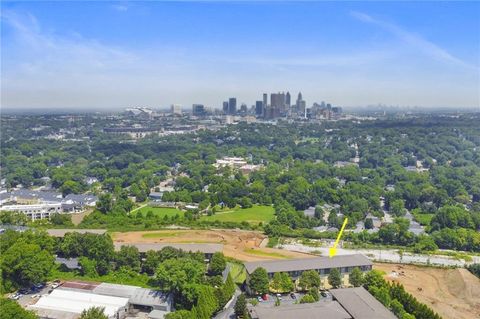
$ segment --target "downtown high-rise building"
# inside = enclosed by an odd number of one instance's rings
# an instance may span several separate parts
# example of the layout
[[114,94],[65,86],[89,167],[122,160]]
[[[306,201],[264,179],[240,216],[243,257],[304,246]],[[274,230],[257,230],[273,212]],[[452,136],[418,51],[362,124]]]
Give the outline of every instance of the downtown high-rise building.
[[288,109],[291,105],[291,96],[289,92],[287,92],[285,98],[285,103]]
[[223,103],[223,107],[222,109],[224,114],[228,114],[229,107],[229,103],[228,101],[224,101]]
[[197,116],[201,116],[205,115],[205,108],[203,104],[193,104],[192,107],[192,115]]
[[278,117],[285,114],[286,110],[286,98],[285,93],[281,92],[283,93],[272,93],[271,96],[271,100],[272,116],[274,117]]
[[235,98],[229,98],[228,105],[228,114],[231,115],[235,115],[237,112],[237,99]]
[[268,95],[267,93],[263,93],[263,108],[265,109],[268,105]]
[[303,93],[299,92],[296,103],[296,110],[298,115],[302,117],[305,117],[306,115],[306,101],[303,100],[302,94]]
[[262,101],[256,101],[255,106],[255,112],[256,116],[261,117],[265,116],[264,115],[264,102]]

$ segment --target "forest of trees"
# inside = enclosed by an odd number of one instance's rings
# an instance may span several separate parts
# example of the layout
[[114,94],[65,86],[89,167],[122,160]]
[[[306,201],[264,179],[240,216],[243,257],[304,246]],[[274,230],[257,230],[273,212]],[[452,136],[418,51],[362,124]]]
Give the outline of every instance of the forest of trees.
[[[367,229],[372,227],[368,214],[381,218],[384,209],[397,218],[394,223],[383,227],[376,233],[350,234],[348,238],[355,243],[365,242],[409,247],[417,251],[427,251],[439,248],[475,251],[480,250],[480,132],[477,115],[453,117],[420,116],[416,118],[367,121],[359,123],[350,121],[327,122],[320,124],[240,124],[213,131],[205,130],[190,134],[164,137],[149,137],[134,143],[122,143],[121,139],[104,134],[100,129],[103,119],[88,118],[93,124],[84,133],[86,139],[80,141],[44,140],[37,134],[16,132],[26,126],[6,121],[6,131],[15,139],[2,138],[1,164],[7,187],[39,185],[45,182],[41,177],[49,177],[53,186],[65,193],[91,191],[100,195],[98,210],[85,219],[81,227],[152,229],[175,223],[185,223],[199,227],[252,228],[249,224],[198,222],[196,212],[186,214],[185,218],[173,217],[160,220],[153,218],[138,218],[127,214],[135,205],[128,196],[135,196],[138,202],[145,200],[152,189],[170,173],[175,175],[175,191],[163,194],[166,201],[195,202],[202,209],[210,207],[208,212],[213,215],[218,205],[249,207],[253,204],[275,205],[276,219],[262,227],[268,235],[318,238],[326,235],[313,232],[311,228],[324,224],[322,213],[306,218],[302,212],[307,207],[328,204],[340,207],[329,213],[328,226],[337,227],[348,217],[348,228],[354,228],[357,222],[364,221]],[[225,155],[242,156],[252,163],[264,165],[264,169],[245,175],[227,168],[216,170],[212,164]],[[408,210],[426,227],[427,235],[416,236],[408,230],[408,221],[402,218]],[[37,123],[56,128],[62,124],[54,117],[41,117]],[[348,161],[356,155],[358,146],[359,165],[334,165],[338,161]],[[424,171],[407,170],[406,166],[414,166],[418,163],[423,167]],[[67,125],[81,128],[86,122],[78,121]],[[86,176],[95,178],[99,181],[88,186]]]
[[[112,240],[109,235],[68,233],[62,238],[52,238],[45,231],[29,230],[21,233],[9,229],[0,235],[0,242],[2,254],[0,258],[0,268],[2,276],[0,291],[4,293],[35,284],[45,282],[53,271],[62,271],[54,261],[54,255],[79,258],[80,270],[75,271],[74,276],[91,280],[106,278],[118,278],[134,280],[141,276],[148,278],[148,285],[173,294],[176,309],[181,310],[182,318],[211,318],[212,314],[223,308],[234,292],[235,285],[229,274],[224,282],[222,274],[226,266],[225,257],[220,253],[214,254],[208,268],[205,263],[203,253],[196,253],[186,252],[170,247],[166,247],[159,251],[148,251],[144,259],[141,259],[138,249],[132,246],[122,246],[119,251],[115,251]],[[81,315],[87,318],[92,318],[90,312],[94,313],[96,309]],[[179,318],[175,312],[170,314],[168,318]],[[7,304],[11,301],[1,301]]]

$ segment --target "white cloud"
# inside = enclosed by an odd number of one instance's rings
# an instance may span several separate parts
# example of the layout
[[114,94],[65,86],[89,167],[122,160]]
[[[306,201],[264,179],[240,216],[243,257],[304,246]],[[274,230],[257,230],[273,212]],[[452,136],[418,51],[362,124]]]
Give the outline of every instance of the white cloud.
[[426,39],[420,35],[409,31],[395,24],[377,19],[365,13],[355,11],[351,11],[349,15],[365,23],[376,25],[394,35],[402,41],[420,51],[424,54],[436,60],[461,66],[471,68],[477,68],[456,57],[451,54],[445,49]]
[[[8,40],[2,39],[1,104],[8,107],[125,107],[133,105],[164,106],[174,102],[188,105],[192,103],[204,103],[210,106],[220,107],[223,99],[229,96],[237,96],[240,101],[250,103],[259,98],[262,91],[271,92],[279,90],[302,91],[309,102],[327,100],[340,105],[365,104],[376,102],[410,104],[438,105],[446,101],[466,105],[478,105],[478,94],[472,96],[472,86],[478,85],[478,79],[457,68],[457,79],[446,72],[444,78],[439,77],[438,68],[433,72],[422,72],[423,68],[414,69],[412,73],[405,71],[405,62],[390,63],[398,57],[399,52],[380,46],[375,50],[355,47],[348,51],[300,55],[294,52],[271,52],[219,51],[204,47],[167,47],[153,42],[144,50],[133,44],[127,47],[114,45],[97,39],[87,38],[78,33],[46,29],[30,14],[4,9],[1,16],[2,26],[7,29]],[[367,15],[360,15],[356,17],[370,23],[371,17]],[[411,91],[410,95],[398,94],[400,88]],[[426,97],[424,91],[435,92]]]
[[112,8],[117,11],[123,12],[128,11],[129,8],[128,5],[122,4],[116,4],[111,6],[113,7]]

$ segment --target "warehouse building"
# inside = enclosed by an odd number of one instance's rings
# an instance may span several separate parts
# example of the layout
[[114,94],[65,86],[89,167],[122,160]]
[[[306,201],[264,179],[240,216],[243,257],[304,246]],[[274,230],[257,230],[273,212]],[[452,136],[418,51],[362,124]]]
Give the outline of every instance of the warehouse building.
[[159,291],[134,286],[104,283],[97,283],[78,281],[70,281],[63,284],[49,294],[41,297],[36,304],[28,307],[33,310],[42,318],[59,319],[75,319],[79,317],[82,311],[94,307],[104,307],[104,312],[109,318],[116,319],[122,319],[126,317],[138,317],[154,319],[161,318],[168,313],[173,311],[173,296]]

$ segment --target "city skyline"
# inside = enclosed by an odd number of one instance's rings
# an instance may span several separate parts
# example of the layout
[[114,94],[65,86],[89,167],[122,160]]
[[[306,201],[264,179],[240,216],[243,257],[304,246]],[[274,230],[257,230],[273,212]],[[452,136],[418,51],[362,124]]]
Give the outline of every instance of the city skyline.
[[3,2],[1,19],[2,29],[2,108],[55,108],[76,109],[80,108],[117,109],[134,106],[165,108],[172,104],[181,104],[185,107],[200,103],[208,107],[220,109],[225,98],[236,96],[238,109],[244,101],[249,108],[261,99],[262,92],[278,92],[280,88],[288,88],[295,103],[297,91],[308,97],[307,106],[314,102],[327,101],[343,107],[361,106],[378,104],[431,107],[480,107],[479,51],[480,23],[478,17],[480,3],[377,3],[207,2],[101,2],[97,3],[55,2]]

